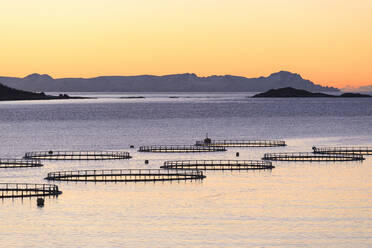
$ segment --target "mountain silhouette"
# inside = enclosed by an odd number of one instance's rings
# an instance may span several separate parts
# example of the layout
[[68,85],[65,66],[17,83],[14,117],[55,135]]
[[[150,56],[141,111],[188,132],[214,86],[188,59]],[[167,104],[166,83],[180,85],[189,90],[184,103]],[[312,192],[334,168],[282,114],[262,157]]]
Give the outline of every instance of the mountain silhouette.
[[323,87],[303,78],[298,74],[293,73],[286,71],[281,71],[272,74],[268,77],[250,78],[232,75],[200,77],[192,73],[166,75],[162,76],[145,75],[133,76],[103,76],[92,78],[63,78],[55,79],[45,74],[38,74],[34,73],[23,78],[9,77],[0,77],[0,81],[4,84],[17,89],[34,91],[65,92],[259,92],[275,88],[292,87],[312,91],[338,91],[338,88],[328,87]]

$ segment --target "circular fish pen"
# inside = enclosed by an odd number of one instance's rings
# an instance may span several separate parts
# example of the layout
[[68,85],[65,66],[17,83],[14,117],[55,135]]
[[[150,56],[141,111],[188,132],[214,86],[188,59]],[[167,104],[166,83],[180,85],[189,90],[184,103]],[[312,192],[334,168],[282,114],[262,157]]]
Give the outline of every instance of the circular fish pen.
[[206,178],[202,171],[184,171],[182,170],[178,171],[172,170],[150,169],[112,169],[110,170],[83,170],[69,171],[51,172],[47,174],[46,180],[66,181],[85,182],[144,182],[167,181],[195,180],[200,180]]
[[57,196],[63,192],[59,191],[58,186],[53,184],[39,184],[19,183],[0,183],[0,198],[13,198],[32,197],[53,196]]
[[196,141],[196,146],[218,147],[277,147],[286,146],[286,145],[285,141],[279,140],[212,140],[208,138],[202,141]]
[[128,152],[116,151],[39,151],[37,152],[27,152],[24,156],[25,159],[51,160],[112,160],[127,159],[132,158]]
[[41,160],[31,159],[0,159],[0,168],[17,168],[36,167],[40,167],[44,165],[39,161]]
[[319,154],[353,154],[368,155],[372,155],[372,147],[350,147],[352,146],[346,147],[340,147],[334,146],[336,147],[313,147],[313,152]]
[[179,161],[168,161],[164,162],[164,165],[160,168],[167,169],[171,169],[192,170],[260,170],[271,169],[275,168],[270,161],[254,160],[181,160]]
[[151,146],[141,146],[138,151],[141,152],[147,152],[168,153],[188,153],[207,152],[215,152],[226,151],[226,147],[206,147],[202,146],[186,145],[155,145]]
[[347,161],[359,161],[364,160],[363,156],[361,155],[353,154],[355,155],[339,154],[317,154],[306,152],[302,152],[298,153],[294,152],[292,153],[266,153],[263,158],[264,160],[281,161],[294,161],[325,162]]

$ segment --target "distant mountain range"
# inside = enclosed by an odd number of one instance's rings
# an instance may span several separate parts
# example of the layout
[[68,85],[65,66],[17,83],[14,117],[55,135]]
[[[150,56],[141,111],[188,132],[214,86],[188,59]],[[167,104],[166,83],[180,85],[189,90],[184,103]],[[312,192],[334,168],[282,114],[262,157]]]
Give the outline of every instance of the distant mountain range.
[[160,76],[145,75],[135,76],[104,76],[92,78],[63,78],[55,79],[48,75],[32,74],[23,78],[9,77],[0,77],[0,82],[4,84],[17,89],[33,91],[62,92],[259,92],[277,88],[292,87],[309,91],[314,92],[338,91],[339,89],[331,87],[325,87],[304,79],[298,74],[285,71],[274,73],[267,77],[251,78],[230,75],[220,76],[199,77],[194,74],[179,74]]

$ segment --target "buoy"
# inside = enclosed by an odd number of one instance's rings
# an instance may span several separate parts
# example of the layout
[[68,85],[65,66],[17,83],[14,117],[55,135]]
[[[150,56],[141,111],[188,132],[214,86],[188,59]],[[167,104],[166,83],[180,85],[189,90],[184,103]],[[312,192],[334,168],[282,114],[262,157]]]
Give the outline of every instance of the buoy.
[[236,157],[239,157],[240,156],[239,152],[236,152]]
[[145,160],[145,164],[149,164],[149,160]]
[[44,199],[42,198],[37,198],[37,206],[39,207],[43,207],[44,205]]
[[134,145],[130,145],[130,148],[134,148]]

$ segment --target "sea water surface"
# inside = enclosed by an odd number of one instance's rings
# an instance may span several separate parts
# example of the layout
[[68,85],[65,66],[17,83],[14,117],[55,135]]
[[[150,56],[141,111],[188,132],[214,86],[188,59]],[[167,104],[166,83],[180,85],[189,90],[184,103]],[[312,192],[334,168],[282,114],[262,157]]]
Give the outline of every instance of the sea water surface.
[[[372,247],[372,155],[362,162],[274,162],[274,170],[229,172],[206,172],[207,178],[201,181],[141,183],[77,183],[55,182],[64,193],[57,198],[47,197],[43,208],[36,207],[36,198],[12,199],[0,200],[0,247]],[[362,98],[317,98],[257,99],[247,98],[247,94],[112,94],[88,94],[98,99],[0,102],[0,158],[14,157],[21,158],[27,151],[60,150],[120,150],[130,152],[133,158],[129,160],[112,161],[66,162],[46,161],[43,168],[0,169],[0,182],[49,183],[43,179],[50,171],[84,169],[139,168],[158,168],[167,160],[196,159],[236,159],[235,152],[241,153],[239,159],[261,159],[265,152],[311,151],[312,146],[325,145],[339,145],[372,146],[372,99]],[[207,134],[214,139],[284,139],[289,146],[274,148],[229,148],[227,152],[191,154],[161,154],[136,152],[140,145],[193,144]],[[146,98],[130,98],[134,96],[142,96]],[[147,158],[150,164],[143,164]],[[136,149],[128,149],[133,144]]]

